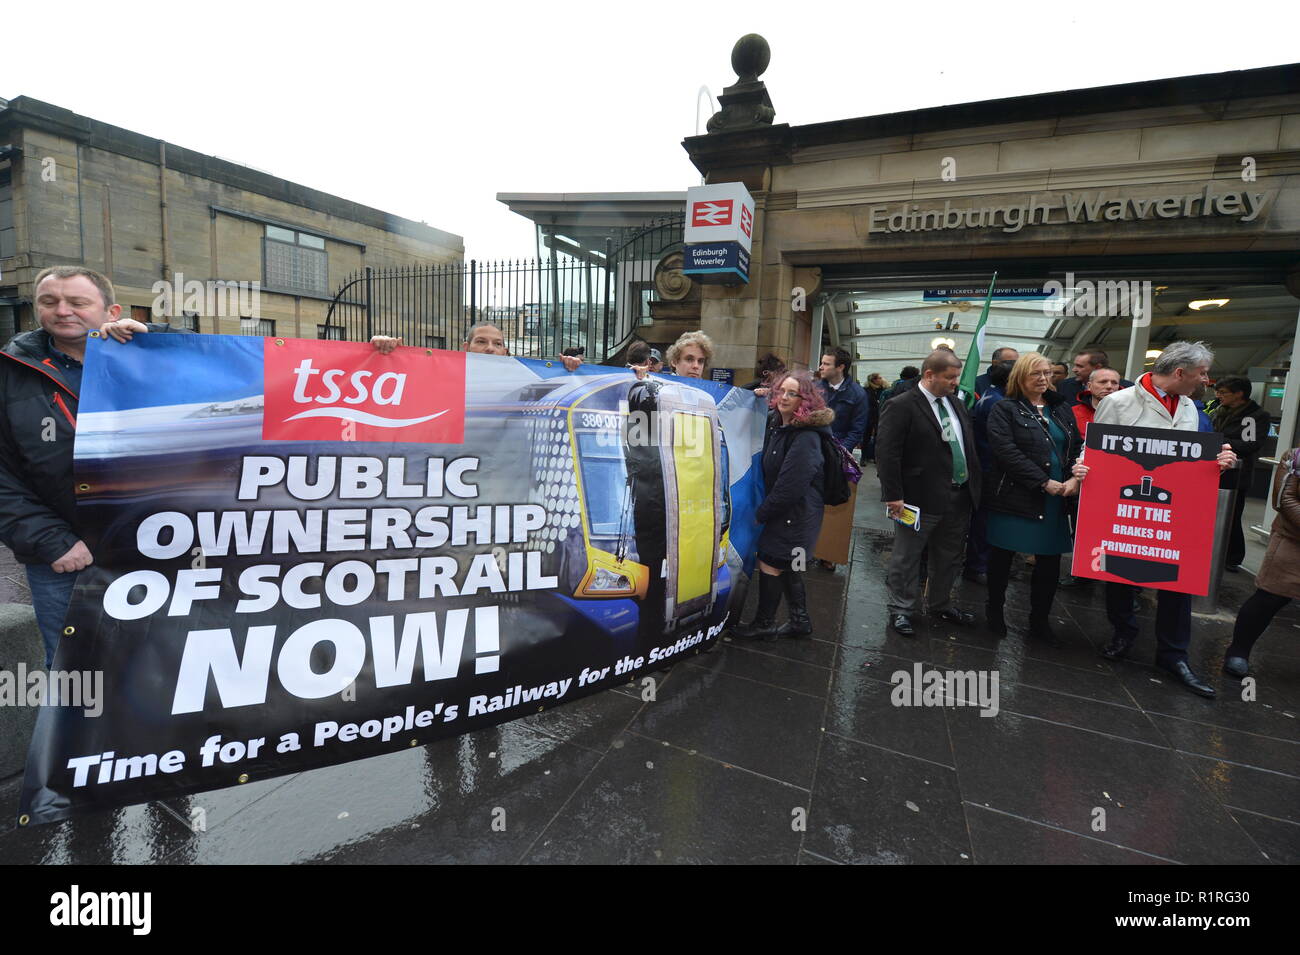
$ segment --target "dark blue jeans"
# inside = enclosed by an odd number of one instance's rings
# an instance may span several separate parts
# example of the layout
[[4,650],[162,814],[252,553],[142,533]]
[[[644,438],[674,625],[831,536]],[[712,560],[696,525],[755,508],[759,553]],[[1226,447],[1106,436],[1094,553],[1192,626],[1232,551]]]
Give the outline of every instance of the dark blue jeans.
[[27,564],[25,568],[38,624],[46,649],[46,667],[50,668],[63,630],[65,617],[79,572],[57,573],[45,564]]
[[[1179,662],[1187,662],[1191,633],[1191,595],[1162,590],[1158,592],[1155,628],[1157,645],[1155,665],[1166,669]],[[1115,637],[1130,644],[1134,642],[1139,631],[1135,610],[1136,586],[1108,582],[1105,587],[1107,616],[1114,629]]]

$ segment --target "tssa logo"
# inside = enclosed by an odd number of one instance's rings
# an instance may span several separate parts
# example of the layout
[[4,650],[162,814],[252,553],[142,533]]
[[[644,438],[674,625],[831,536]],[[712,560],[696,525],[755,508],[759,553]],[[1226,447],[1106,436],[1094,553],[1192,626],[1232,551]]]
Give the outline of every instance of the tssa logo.
[[263,428],[264,440],[415,442],[424,443],[462,443],[464,436],[465,354],[403,347],[384,357],[368,344],[266,338],[264,342],[265,410]]

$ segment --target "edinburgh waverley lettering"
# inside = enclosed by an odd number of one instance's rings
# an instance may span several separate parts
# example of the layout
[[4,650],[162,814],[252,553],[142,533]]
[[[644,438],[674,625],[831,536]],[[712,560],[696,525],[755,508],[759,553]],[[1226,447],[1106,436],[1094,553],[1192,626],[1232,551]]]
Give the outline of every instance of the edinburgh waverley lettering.
[[945,199],[942,207],[923,208],[919,203],[871,206],[868,232],[894,233],[977,228],[997,228],[1006,233],[1017,233],[1027,226],[1223,216],[1235,217],[1244,224],[1258,220],[1276,193],[1240,191],[1215,192],[1208,183],[1197,192],[1161,197],[1126,197],[1108,196],[1105,189],[1090,193],[1061,193],[1059,197],[1033,196],[1025,203],[963,207]]

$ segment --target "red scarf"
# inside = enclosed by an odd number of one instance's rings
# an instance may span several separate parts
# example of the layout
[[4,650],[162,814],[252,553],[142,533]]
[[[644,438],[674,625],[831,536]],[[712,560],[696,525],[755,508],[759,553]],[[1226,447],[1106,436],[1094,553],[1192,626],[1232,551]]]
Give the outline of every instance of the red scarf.
[[1140,382],[1144,389],[1163,404],[1169,411],[1171,418],[1176,417],[1177,412],[1180,401],[1180,397],[1176,395],[1166,394],[1163,398],[1156,390],[1151,381],[1151,377],[1150,373],[1146,373],[1141,377]]

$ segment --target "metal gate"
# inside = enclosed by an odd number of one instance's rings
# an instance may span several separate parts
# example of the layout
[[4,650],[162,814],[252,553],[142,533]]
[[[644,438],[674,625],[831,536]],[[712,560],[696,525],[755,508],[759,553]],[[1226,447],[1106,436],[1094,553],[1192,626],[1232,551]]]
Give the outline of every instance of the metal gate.
[[457,350],[475,325],[490,323],[500,328],[513,355],[551,358],[567,347],[583,347],[587,361],[602,361],[617,354],[650,319],[649,303],[657,297],[656,276],[665,258],[682,247],[684,216],[674,216],[608,235],[601,251],[553,239],[546,259],[462,263],[377,269],[368,267],[351,274],[334,295],[320,336],[361,342],[380,334],[403,338],[408,345]]

